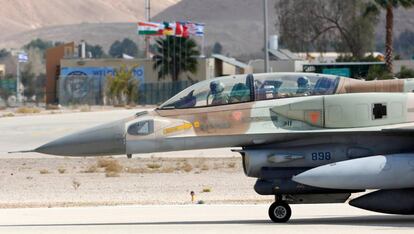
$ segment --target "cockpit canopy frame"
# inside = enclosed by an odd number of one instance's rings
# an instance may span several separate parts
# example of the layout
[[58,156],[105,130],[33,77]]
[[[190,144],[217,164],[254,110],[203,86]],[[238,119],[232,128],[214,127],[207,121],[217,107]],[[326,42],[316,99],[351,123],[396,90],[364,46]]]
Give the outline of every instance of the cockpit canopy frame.
[[330,75],[310,73],[263,73],[261,74],[256,74],[225,76],[203,81],[195,84],[185,89],[161,105],[158,109],[180,109],[213,106],[265,100],[305,96],[324,95],[330,95],[335,93],[338,87],[341,77]]

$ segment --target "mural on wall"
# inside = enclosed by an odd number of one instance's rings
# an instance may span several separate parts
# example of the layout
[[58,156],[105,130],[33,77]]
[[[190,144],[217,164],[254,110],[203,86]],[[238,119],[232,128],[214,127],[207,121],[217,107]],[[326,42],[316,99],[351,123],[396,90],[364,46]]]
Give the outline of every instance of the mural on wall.
[[[105,83],[108,76],[115,75],[116,69],[112,67],[62,67],[59,83],[59,103],[64,105],[69,104],[82,104],[99,105],[103,104],[103,98],[105,94]],[[144,75],[144,67],[142,66],[134,69],[133,71],[134,77],[138,80],[141,85],[143,85],[145,80]]]

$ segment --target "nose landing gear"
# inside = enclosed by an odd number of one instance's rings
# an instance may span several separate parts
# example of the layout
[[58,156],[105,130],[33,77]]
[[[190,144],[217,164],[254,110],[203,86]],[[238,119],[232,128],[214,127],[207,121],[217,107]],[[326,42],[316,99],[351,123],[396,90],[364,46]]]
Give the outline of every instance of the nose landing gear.
[[284,223],[288,221],[290,219],[291,215],[291,209],[287,202],[282,200],[283,199],[276,199],[276,200],[269,208],[268,213],[271,220],[276,223]]

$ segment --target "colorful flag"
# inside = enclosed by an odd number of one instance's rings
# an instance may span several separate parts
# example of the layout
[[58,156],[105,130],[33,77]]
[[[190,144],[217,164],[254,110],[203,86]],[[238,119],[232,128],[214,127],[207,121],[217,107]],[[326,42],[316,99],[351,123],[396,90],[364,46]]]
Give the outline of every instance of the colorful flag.
[[188,28],[186,24],[187,23],[180,22],[176,22],[175,35],[175,36],[180,37],[188,38],[189,37],[189,33]]
[[187,38],[190,36],[204,36],[204,24],[199,23],[183,22],[172,22],[174,23],[166,22],[161,23],[151,22],[138,22],[138,35],[161,36],[172,36],[183,37]]
[[138,34],[141,35],[160,35],[159,33],[161,28],[163,28],[161,24],[160,23],[146,22],[139,22],[138,25]]
[[18,56],[18,62],[23,63],[27,63],[29,59],[28,56],[28,54],[26,53],[19,53]]
[[182,37],[187,38],[189,38],[190,34],[189,33],[188,26],[185,24],[183,24],[183,32]]
[[163,35],[167,36],[171,36],[175,35],[175,31],[176,25],[175,23],[164,22],[163,25],[164,23]]
[[188,28],[189,32],[190,35],[199,36],[204,36],[204,24],[196,23],[187,23]]
[[180,37],[184,36],[183,35],[184,30],[183,28],[183,24],[179,23],[181,22],[176,22],[176,27],[175,36]]
[[196,23],[196,36],[204,36],[204,24]]

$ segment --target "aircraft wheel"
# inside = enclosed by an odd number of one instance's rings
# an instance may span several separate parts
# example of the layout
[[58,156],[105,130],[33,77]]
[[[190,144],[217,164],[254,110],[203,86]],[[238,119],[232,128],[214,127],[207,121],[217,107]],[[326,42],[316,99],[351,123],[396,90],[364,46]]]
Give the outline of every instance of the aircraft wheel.
[[269,209],[268,213],[271,220],[276,223],[282,223],[286,222],[290,219],[291,215],[291,209],[289,205],[286,202],[282,201],[276,201],[278,202],[274,202],[269,208]]

